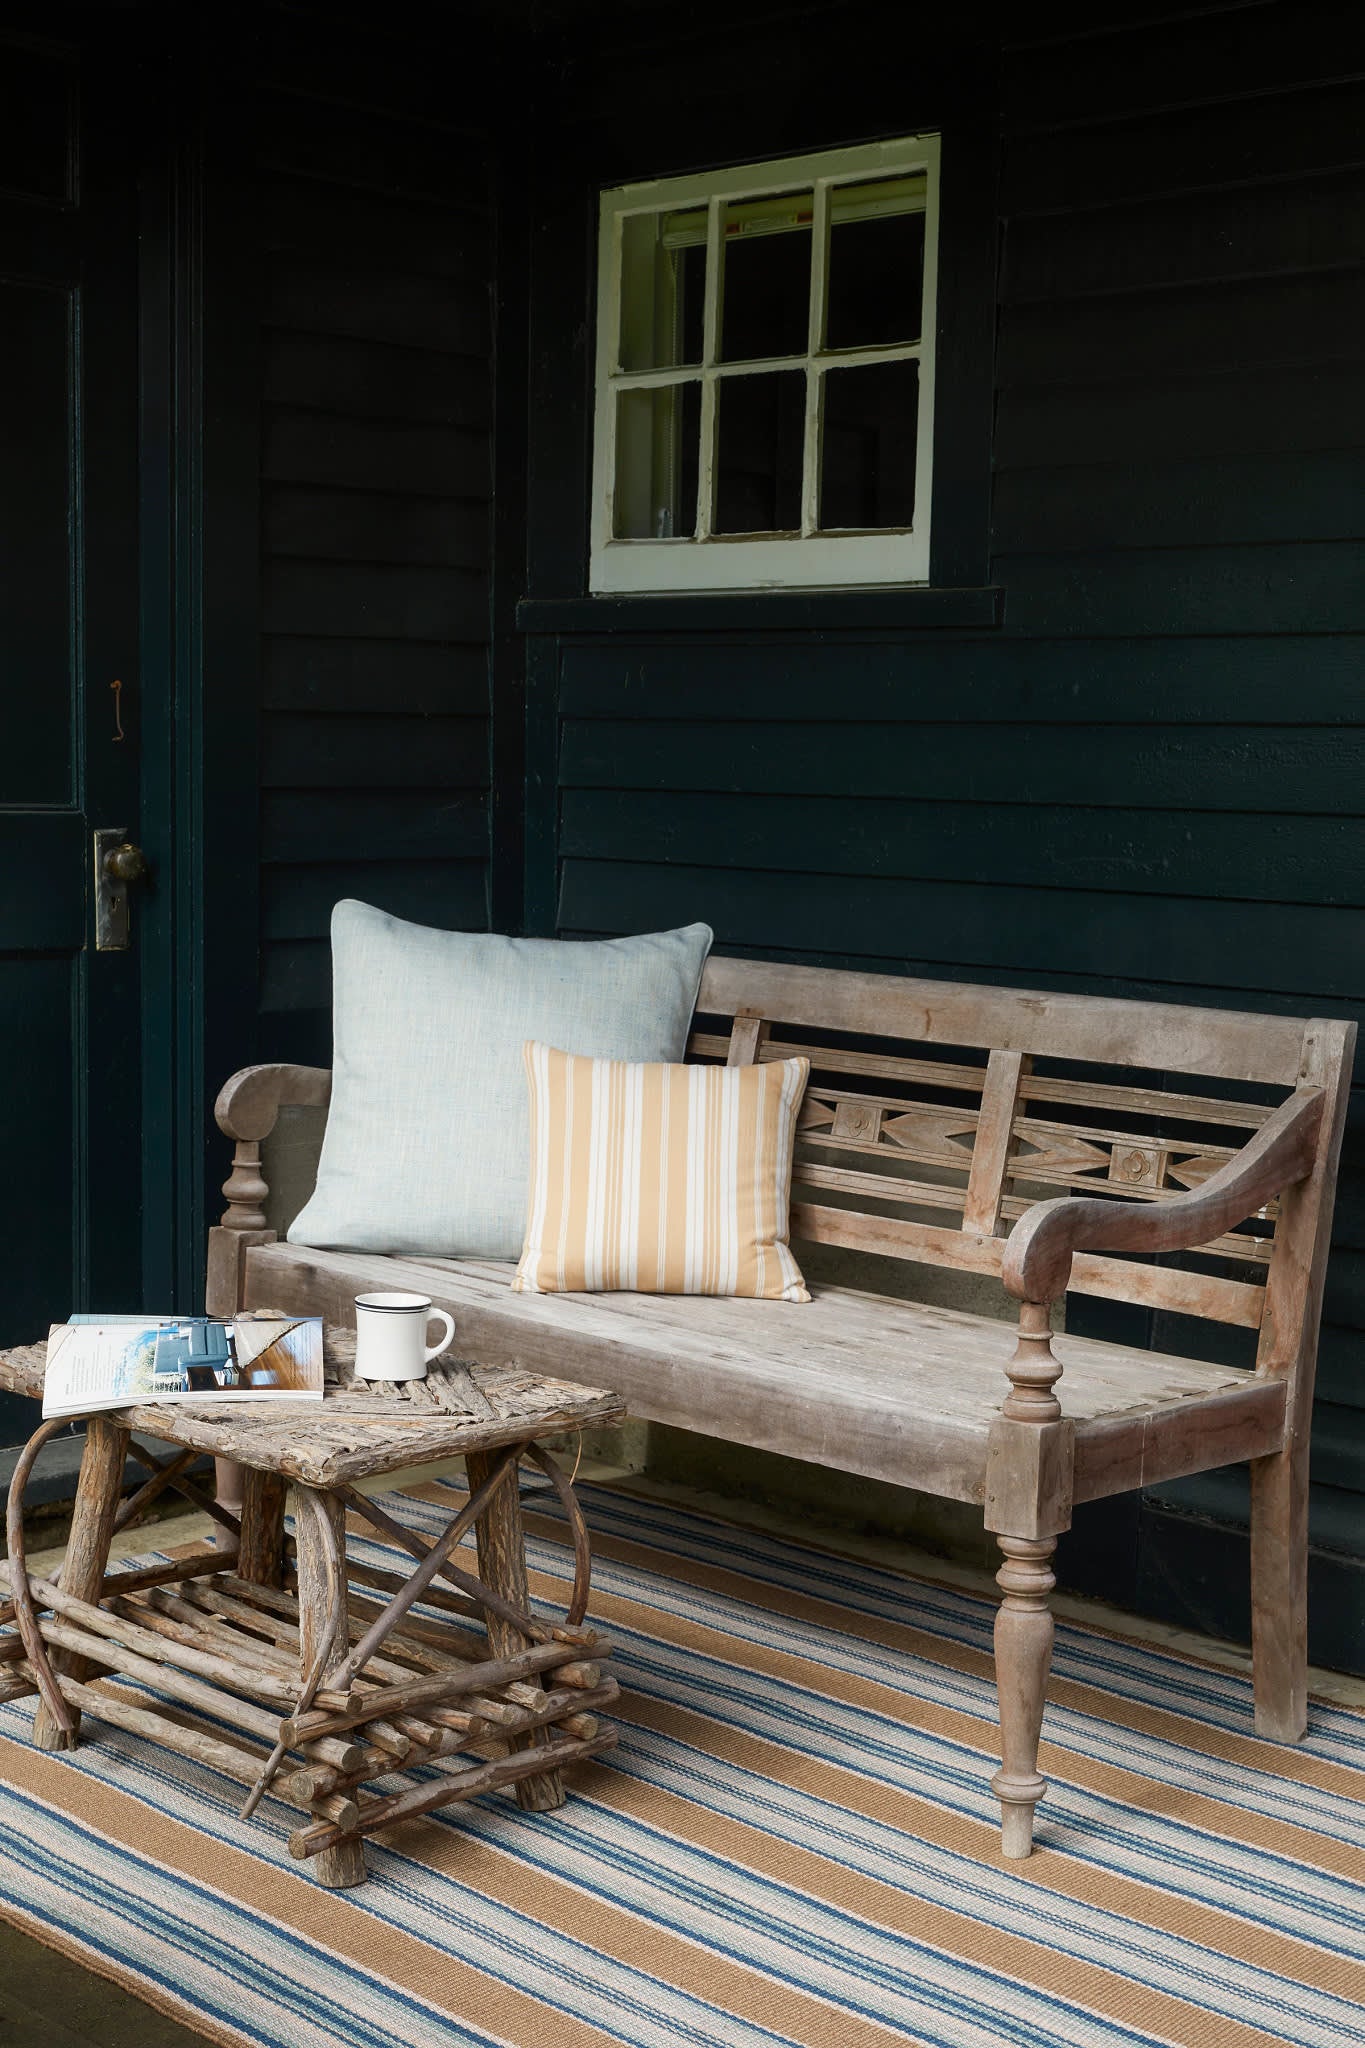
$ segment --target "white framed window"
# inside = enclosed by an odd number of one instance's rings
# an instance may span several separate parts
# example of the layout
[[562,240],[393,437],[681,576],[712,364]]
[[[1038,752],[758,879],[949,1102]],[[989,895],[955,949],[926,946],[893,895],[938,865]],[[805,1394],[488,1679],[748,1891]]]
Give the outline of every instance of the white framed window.
[[928,583],[929,562],[939,155],[937,136],[927,135],[604,191],[600,212],[590,589],[597,594]]

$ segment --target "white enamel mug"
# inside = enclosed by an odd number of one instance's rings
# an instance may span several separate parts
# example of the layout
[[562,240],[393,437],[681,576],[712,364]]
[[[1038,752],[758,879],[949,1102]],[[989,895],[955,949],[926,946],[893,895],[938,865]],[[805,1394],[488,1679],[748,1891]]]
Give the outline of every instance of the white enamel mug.
[[[429,1362],[447,1350],[454,1338],[455,1322],[445,1311],[435,1310],[429,1297],[413,1293],[394,1291],[370,1293],[355,1297],[356,1323],[356,1377],[369,1380],[403,1381],[424,1378]],[[435,1344],[427,1345],[428,1326],[433,1319],[444,1323],[444,1332]]]

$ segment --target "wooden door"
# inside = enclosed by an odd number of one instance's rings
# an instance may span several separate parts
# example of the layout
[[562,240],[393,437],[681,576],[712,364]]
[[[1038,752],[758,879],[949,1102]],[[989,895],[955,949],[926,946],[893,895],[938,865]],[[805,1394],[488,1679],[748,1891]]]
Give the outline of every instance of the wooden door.
[[[71,50],[0,25],[0,769],[0,1344],[30,1339],[75,1308],[140,1306],[140,1077],[138,895],[131,891],[131,946],[121,951],[95,949],[94,829],[113,825],[138,840],[137,188],[128,157],[133,122],[103,52]],[[31,1403],[0,1402],[0,1448],[29,1433]]]

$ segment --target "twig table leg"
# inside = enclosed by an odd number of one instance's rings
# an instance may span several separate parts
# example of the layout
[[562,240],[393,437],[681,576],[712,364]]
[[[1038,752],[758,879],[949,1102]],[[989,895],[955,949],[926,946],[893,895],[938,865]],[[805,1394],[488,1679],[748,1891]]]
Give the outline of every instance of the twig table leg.
[[253,1583],[279,1588],[283,1583],[286,1483],[279,1474],[247,1466],[242,1472],[241,1539],[238,1572],[240,1577]]
[[[300,1487],[296,1489],[296,1531],[301,1670],[312,1671],[325,1648],[327,1665],[344,1655],[349,1645],[345,1569],[345,1508],[336,1494]],[[364,1848],[360,1839],[349,1839],[320,1851],[313,1862],[313,1874],[321,1885],[339,1890],[362,1882],[366,1875]]]
[[[515,1485],[504,1485],[495,1492],[478,1524],[476,1534],[480,1576],[513,1607],[524,1613],[530,1608],[522,1516]],[[565,1803],[565,1796],[559,1771],[553,1770],[521,1779],[516,1786],[516,1800],[524,1810],[536,1812],[554,1811]],[[496,1658],[511,1656],[529,1647],[529,1639],[511,1623],[489,1610],[485,1620],[490,1650]],[[465,1456],[471,1494],[485,1482],[500,1456],[498,1452],[470,1451]],[[534,1732],[515,1737],[511,1747],[521,1750],[545,1745],[545,1734]]]
[[[101,1597],[129,1442],[129,1431],[98,1415],[89,1419],[70,1536],[61,1571],[62,1590],[77,1599],[98,1603]],[[66,1748],[67,1738],[42,1702],[35,1713],[32,1740],[37,1749],[51,1751]],[[81,1680],[89,1670],[89,1661],[66,1651],[53,1651],[50,1661],[56,1671]],[[70,1709],[78,1733],[79,1709]]]

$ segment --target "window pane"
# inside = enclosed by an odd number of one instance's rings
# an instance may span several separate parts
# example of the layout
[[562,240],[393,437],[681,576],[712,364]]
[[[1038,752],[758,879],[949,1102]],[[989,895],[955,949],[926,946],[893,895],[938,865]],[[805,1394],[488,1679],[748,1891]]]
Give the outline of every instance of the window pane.
[[619,366],[628,371],[687,366],[701,362],[706,250],[706,210],[693,208],[690,212],[628,216],[622,223],[622,278],[619,342]]
[[722,378],[717,391],[718,415],[717,483],[714,530],[719,533],[794,531],[800,527],[805,393],[805,374],[799,370]]
[[825,346],[837,349],[920,339],[924,256],[924,177],[917,176],[832,189]]
[[913,359],[829,370],[823,377],[820,525],[823,529],[908,527],[913,524],[918,396],[918,363]]
[[722,214],[723,263],[719,357],[730,362],[805,354],[808,340],[813,196],[806,192],[728,203]]
[[616,464],[613,530],[615,538],[692,538],[696,527],[700,408],[700,385],[691,381],[658,389],[621,391],[618,398]]

